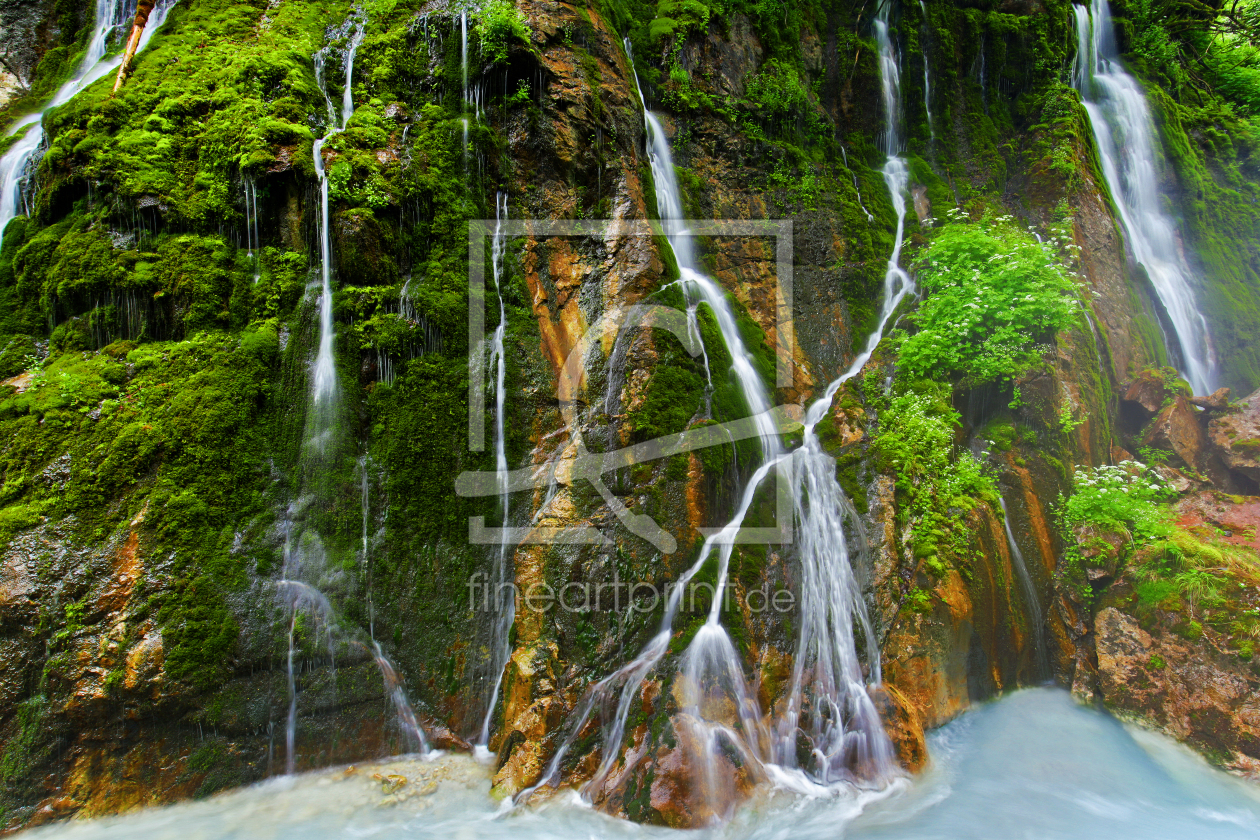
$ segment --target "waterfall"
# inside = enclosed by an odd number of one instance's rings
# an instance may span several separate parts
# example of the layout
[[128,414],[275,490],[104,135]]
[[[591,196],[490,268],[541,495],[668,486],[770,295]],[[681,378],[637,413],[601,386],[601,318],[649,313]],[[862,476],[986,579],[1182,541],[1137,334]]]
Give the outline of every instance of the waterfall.
[[1073,79],[1093,128],[1104,176],[1113,196],[1133,259],[1146,270],[1175,335],[1164,335],[1171,362],[1179,368],[1197,394],[1206,394],[1216,386],[1216,370],[1206,322],[1197,307],[1191,284],[1191,272],[1182,253],[1176,223],[1162,212],[1156,160],[1154,127],[1144,93],[1135,79],[1127,73],[1119,61],[1113,25],[1107,0],[1092,0],[1092,11],[1081,4],[1074,6],[1078,46]]
[[927,53],[927,41],[930,30],[928,15],[924,0],[919,0],[919,4],[923,17],[922,29],[923,37],[921,48],[923,59],[924,101],[925,111],[929,129],[931,142],[935,144],[935,133],[931,102],[930,68]]
[[[603,733],[603,759],[582,793],[597,790],[611,774],[642,682],[668,652],[674,623],[689,582],[712,560],[717,563],[717,580],[707,618],[682,655],[678,724],[690,727],[694,743],[700,744],[701,793],[719,819],[724,780],[715,778],[718,756],[732,750],[780,787],[808,794],[830,791],[837,785],[882,786],[897,773],[892,748],[870,695],[858,652],[855,625],[860,626],[872,683],[880,681],[879,652],[850,560],[844,522],[853,510],[835,479],[835,460],[824,452],[814,430],[840,386],[860,370],[876,348],[895,309],[912,289],[909,277],[898,265],[904,235],[906,166],[894,153],[899,145],[895,104],[899,96],[896,62],[886,36],[886,19],[882,19],[881,65],[893,68],[881,74],[887,103],[889,159],[883,170],[898,216],[896,243],[885,277],[885,295],[878,327],[852,365],[808,410],[802,447],[787,454],[773,427],[758,426],[763,458],[742,491],[737,509],[726,526],[706,537],[695,562],[668,591],[660,628],[638,656],[593,686],[570,729],[536,786],[519,793],[515,801],[526,802],[539,785],[555,783],[560,765],[592,714],[616,701],[615,713]],[[720,620],[734,544],[753,500],[773,469],[788,473],[795,515],[800,523],[801,627],[791,689],[774,731],[765,725],[756,695],[744,680],[742,661]],[[636,87],[643,105],[649,157],[663,227],[680,269],[680,283],[710,306],[733,361],[732,367],[752,413],[765,416],[770,398],[753,369],[724,292],[698,269],[684,219],[670,149],[659,120],[648,110],[636,74]],[[812,767],[797,767],[798,735],[802,733],[813,742]],[[704,711],[714,705],[731,708],[738,723],[713,721]]]
[[[314,142],[313,149],[314,164],[320,187],[320,216],[321,294],[319,306],[319,344],[313,372],[312,401],[317,420],[322,424],[330,424],[337,391],[335,361],[335,336],[333,320],[332,271],[329,201],[329,182],[322,155],[322,149],[328,141],[344,130],[354,110],[352,91],[354,59],[365,34],[364,20],[352,18],[354,25],[345,57],[345,80],[339,119],[329,133]],[[323,50],[316,58],[317,78],[328,106],[330,119],[336,118],[323,74]],[[316,435],[316,443],[322,445],[323,441]]]
[[[340,578],[338,563],[327,557],[318,533],[312,529],[301,535],[305,541],[294,546],[293,527],[309,506],[318,502],[308,485],[305,494],[290,504],[283,517],[284,565],[277,587],[291,612],[287,656],[289,706],[286,728],[287,772],[293,773],[296,756],[297,684],[295,673],[295,638],[299,613],[305,613],[327,630],[331,654],[334,636],[372,658],[382,676],[385,692],[395,709],[399,729],[408,747],[429,755],[428,744],[392,663],[385,657],[374,635],[368,526],[370,518],[370,462],[365,455],[356,462],[360,480],[362,566],[367,577],[369,616],[369,630],[367,638],[340,619],[326,595],[313,582],[321,587]],[[344,54],[344,84],[339,108],[331,99],[325,74],[326,62],[333,48],[331,43],[314,55],[316,81],[324,97],[331,130],[314,143],[313,159],[320,186],[321,295],[319,317],[319,346],[314,364],[310,399],[313,420],[307,428],[307,443],[322,452],[332,431],[337,390],[334,349],[329,183],[322,156],[322,146],[344,130],[354,112],[352,81],[356,53],[365,36],[366,20],[362,9],[356,9],[330,40],[335,43],[348,36]],[[316,469],[328,469],[321,461]]]
[[[802,572],[800,588],[801,627],[786,712],[780,721],[775,744],[775,761],[786,767],[796,766],[796,730],[804,728],[813,745],[814,779],[824,784],[852,779],[850,768],[858,767],[867,778],[887,780],[897,772],[892,748],[865,685],[881,683],[879,650],[850,558],[844,523],[853,510],[835,478],[835,461],[822,447],[815,430],[828,411],[839,388],[862,370],[878,345],[896,309],[913,290],[911,278],[899,264],[904,238],[908,169],[900,153],[900,66],[887,29],[891,2],[883,4],[874,23],[879,59],[882,98],[885,108],[884,148],[887,158],[882,171],[897,218],[893,250],[886,268],[881,311],[876,329],[846,371],[807,410],[801,447],[793,452],[794,494]],[[870,677],[863,676],[854,629],[861,627]],[[812,710],[808,720],[799,719],[806,705]]]
[[1034,634],[1035,675],[1038,680],[1050,676],[1042,610],[1036,588],[1025,559],[1015,539],[1005,500],[999,496],[999,502],[1003,515],[1004,526],[1012,562],[1024,593],[1029,622]]
[[469,100],[469,90],[468,77],[469,73],[468,58],[467,11],[461,11],[459,20],[460,24],[461,50],[460,54],[461,60],[462,96],[465,113],[461,118],[462,126],[462,147],[465,160],[465,166],[467,170],[469,138],[469,122],[466,111]]
[[369,637],[375,645],[374,622],[374,609],[370,553],[369,531],[370,513],[370,458],[366,454],[359,458],[357,465],[360,476],[360,495],[362,524],[361,529],[362,568],[366,580],[369,633]]
[[[505,348],[506,313],[503,295],[504,261],[506,238],[503,228],[508,212],[506,192],[498,191],[495,198],[496,220],[491,249],[491,265],[498,299],[499,323],[493,335],[490,356],[490,366],[495,372],[495,453],[501,514],[505,528],[509,517],[508,472],[505,433]],[[508,557],[508,542],[504,539],[499,546],[497,559],[490,582],[495,619],[492,630],[491,665],[494,681],[487,708],[474,752],[479,760],[488,760],[492,755],[487,748],[491,724],[505,669],[511,653],[509,638],[514,618],[515,596],[503,596],[504,587],[514,580]]]
[[245,177],[243,181],[243,186],[246,210],[246,229],[248,257],[252,260],[254,267],[254,274],[253,281],[256,285],[260,279],[261,257],[261,247],[259,233],[257,188],[256,183],[252,177]]
[[[584,796],[600,787],[616,765],[630,712],[643,680],[668,652],[673,626],[689,581],[716,555],[718,578],[706,623],[683,654],[683,669],[694,686],[717,685],[719,693],[732,695],[744,730],[742,737],[725,726],[705,720],[700,708],[702,699],[697,691],[684,710],[694,722],[706,754],[698,757],[707,782],[722,739],[756,763],[763,763],[757,746],[763,741],[756,700],[745,688],[742,664],[720,620],[730,559],[740,527],[763,480],[784,458],[777,430],[768,416],[770,400],[739,334],[736,319],[726,295],[716,283],[699,271],[687,229],[670,149],[661,123],[648,109],[636,74],[636,88],[644,110],[648,153],[662,225],[679,268],[682,288],[710,307],[732,361],[732,369],[750,411],[755,417],[764,459],[743,490],[739,507],[727,526],[707,535],[696,561],[670,589],[658,632],[635,658],[591,687],[580,713],[536,785],[519,793],[515,801],[524,803],[541,784],[554,784],[561,763],[592,713],[616,699],[614,716],[603,732],[603,761],[583,789]],[[627,38],[624,42],[629,58],[630,44]]]
[[[43,109],[18,119],[10,131],[11,136],[26,128],[25,134],[0,159],[0,243],[2,243],[5,227],[20,213],[30,209],[24,205],[27,184],[38,164],[37,152],[43,147],[45,135],[41,120],[46,112],[67,102],[82,90],[117,67],[122,56],[106,57],[109,39],[127,20],[122,7],[126,5],[115,0],[96,0],[94,26],[85,55],[74,78],[62,85]],[[137,54],[143,51],[155,33],[162,25],[176,0],[162,0],[155,6],[137,47]]]

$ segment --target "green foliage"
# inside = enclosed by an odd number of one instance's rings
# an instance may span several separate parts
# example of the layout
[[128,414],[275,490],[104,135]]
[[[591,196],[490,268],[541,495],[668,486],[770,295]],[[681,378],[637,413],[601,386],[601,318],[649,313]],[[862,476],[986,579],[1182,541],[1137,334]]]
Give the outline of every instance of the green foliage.
[[475,29],[479,39],[483,55],[487,56],[492,64],[498,64],[506,61],[510,49],[514,42],[529,43],[532,31],[528,24],[526,16],[508,0],[491,0],[481,10]]
[[743,106],[749,108],[760,125],[773,134],[786,137],[799,129],[805,136],[818,139],[825,138],[830,132],[830,126],[816,105],[797,68],[790,63],[772,58],[763,65],[759,72],[749,77],[745,84],[745,100]]
[[968,452],[959,450],[955,443],[955,434],[960,418],[947,401],[946,393],[934,386],[918,391],[907,391],[891,396],[879,412],[879,430],[872,442],[872,451],[881,470],[895,473],[897,491],[911,522],[911,540],[915,555],[927,559],[929,569],[942,562],[939,555],[949,552],[960,558],[966,553],[970,536],[964,517],[980,498],[996,499],[996,489],[992,479],[983,473],[981,464]]
[[932,607],[931,598],[931,594],[926,590],[919,588],[914,588],[907,595],[906,602],[906,606],[909,611],[916,614],[926,614],[930,612]]
[[677,36],[682,38],[693,32],[701,33],[706,30],[710,16],[710,7],[699,0],[659,0],[656,11],[656,17],[650,23],[649,30],[652,41],[658,42]]
[[[1078,467],[1074,473],[1072,494],[1061,505],[1064,525],[1072,530],[1085,529],[1116,531],[1123,533],[1132,541],[1148,541],[1169,533],[1166,517],[1159,503],[1172,497],[1173,491],[1151,468],[1134,461],[1125,461],[1116,466]],[[1069,556],[1076,549],[1069,548]]]
[[1010,217],[986,218],[978,223],[965,222],[955,213],[956,220],[939,231],[919,258],[918,281],[926,296],[912,320],[917,330],[902,342],[899,365],[902,374],[910,379],[953,376],[971,385],[1015,378],[1037,363],[1041,355],[1040,345],[1052,341],[1057,332],[1072,323],[1078,312],[1074,276],[1062,262],[1052,246],[1074,247],[1059,242],[1040,244],[1027,232],[1011,223]]

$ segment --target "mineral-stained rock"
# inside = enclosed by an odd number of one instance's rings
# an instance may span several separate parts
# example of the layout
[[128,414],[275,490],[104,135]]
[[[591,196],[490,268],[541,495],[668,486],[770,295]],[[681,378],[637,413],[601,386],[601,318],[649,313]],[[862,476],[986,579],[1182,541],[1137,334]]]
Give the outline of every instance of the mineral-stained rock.
[[1165,381],[1156,371],[1147,370],[1140,373],[1129,383],[1122,398],[1125,403],[1144,412],[1147,420],[1159,413],[1166,403],[1174,394]]
[[1143,444],[1171,452],[1174,456],[1175,465],[1198,469],[1203,460],[1207,439],[1200,417],[1200,410],[1191,404],[1185,396],[1178,394],[1171,404],[1161,409],[1142,437]]
[[1111,605],[1099,611],[1094,624],[1098,659],[1099,682],[1104,703],[1119,714],[1140,719],[1207,752],[1223,762],[1245,769],[1260,758],[1260,681],[1246,660],[1222,651],[1210,629],[1194,642],[1176,634],[1169,625],[1173,618],[1157,617],[1148,633],[1134,617]]
[[882,685],[871,692],[899,762],[903,767],[911,772],[917,772],[925,766],[928,758],[925,737],[920,713],[902,693],[892,685]]
[[1230,474],[1225,480],[1233,479],[1233,483],[1244,485],[1236,489],[1252,492],[1260,485],[1260,390],[1242,401],[1237,411],[1215,414],[1207,425],[1207,436],[1213,454]]

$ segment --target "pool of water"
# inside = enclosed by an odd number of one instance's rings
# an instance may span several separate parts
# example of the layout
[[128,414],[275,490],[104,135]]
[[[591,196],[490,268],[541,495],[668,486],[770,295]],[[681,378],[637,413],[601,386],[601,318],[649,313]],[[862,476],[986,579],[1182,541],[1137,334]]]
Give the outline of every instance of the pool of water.
[[[1125,726],[1109,716],[1076,704],[1065,691],[1033,688],[974,710],[930,737],[931,767],[917,778],[880,793],[811,800],[771,792],[748,805],[730,825],[686,835],[740,840],[870,838],[905,840],[1016,840],[1020,838],[1072,838],[1076,840],[1229,840],[1260,837],[1260,786],[1224,774],[1168,738]],[[505,813],[489,795],[489,771],[465,756],[445,756],[429,763],[412,758],[272,780],[205,800],[140,811],[114,818],[66,823],[31,831],[28,838],[78,840],[125,837],[136,840],[243,840],[351,838],[556,839],[684,837],[684,833],[629,824],[584,808],[572,794],[561,794],[542,806]]]

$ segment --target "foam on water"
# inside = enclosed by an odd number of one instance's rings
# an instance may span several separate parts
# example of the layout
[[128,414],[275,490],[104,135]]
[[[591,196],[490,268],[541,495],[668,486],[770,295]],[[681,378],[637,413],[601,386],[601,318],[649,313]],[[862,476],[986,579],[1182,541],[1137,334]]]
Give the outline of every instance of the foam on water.
[[[756,840],[830,840],[841,837],[898,840],[1050,838],[1071,840],[1238,840],[1260,836],[1260,788],[1217,771],[1193,753],[1161,735],[1127,728],[1107,715],[1082,706],[1057,688],[1021,691],[963,716],[929,737],[932,766],[916,779],[881,792],[807,800],[766,790],[725,825],[688,836]],[[309,840],[355,837],[500,840],[588,840],[595,837],[634,840],[682,836],[679,832],[612,819],[583,805],[576,796],[562,792],[538,807],[504,813],[489,795],[491,771],[466,756],[445,756],[429,764],[409,757],[347,771],[339,769],[273,780],[201,801],[139,811],[122,817],[67,823],[34,830],[30,836],[42,840],[93,840],[126,836],[130,840],[268,840],[297,837]],[[407,780],[392,793],[393,775]]]

